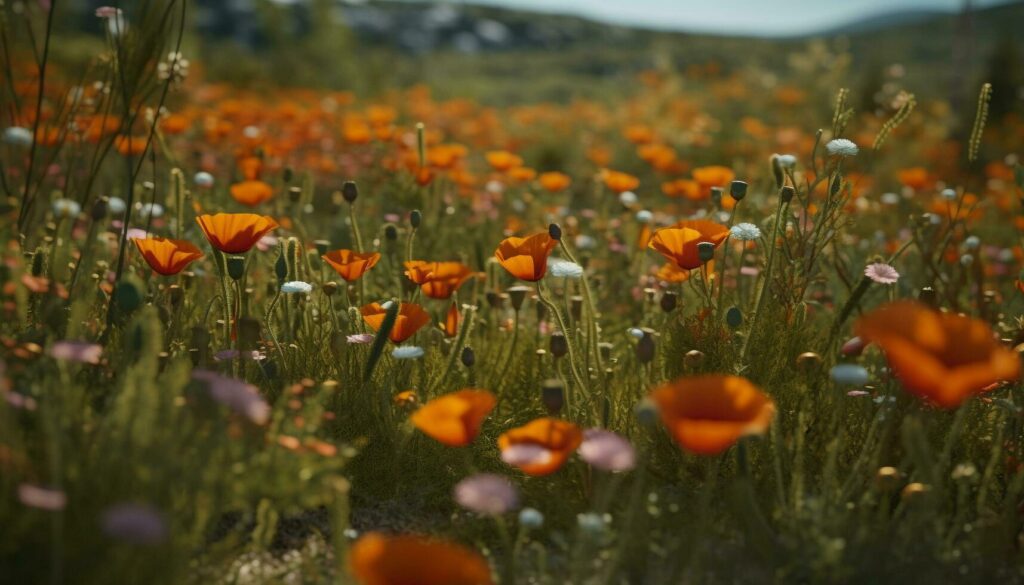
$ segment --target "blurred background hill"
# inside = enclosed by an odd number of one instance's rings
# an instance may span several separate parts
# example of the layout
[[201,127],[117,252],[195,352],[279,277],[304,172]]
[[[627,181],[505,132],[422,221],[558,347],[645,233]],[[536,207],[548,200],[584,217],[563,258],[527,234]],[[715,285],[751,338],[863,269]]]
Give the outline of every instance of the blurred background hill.
[[[921,97],[945,98],[956,106],[971,99],[981,78],[995,82],[995,113],[1020,108],[1024,100],[1024,66],[1021,27],[1024,22],[1024,1],[973,8],[969,2],[957,11],[909,10],[894,2],[889,10],[814,33],[776,37],[699,33],[611,24],[581,17],[458,3],[343,0],[192,0],[190,18],[193,26],[185,50],[203,67],[206,78],[255,87],[265,84],[344,88],[370,94],[424,82],[441,95],[469,96],[494,104],[610,97],[627,90],[641,71],[663,67],[698,75],[713,70],[717,75],[746,74],[756,76],[767,87],[783,84],[792,75],[821,74],[823,82],[857,88],[867,102],[894,79]],[[92,13],[102,0],[74,0],[64,7],[63,27],[99,39],[100,25]],[[63,49],[73,59],[78,48],[70,42]]]

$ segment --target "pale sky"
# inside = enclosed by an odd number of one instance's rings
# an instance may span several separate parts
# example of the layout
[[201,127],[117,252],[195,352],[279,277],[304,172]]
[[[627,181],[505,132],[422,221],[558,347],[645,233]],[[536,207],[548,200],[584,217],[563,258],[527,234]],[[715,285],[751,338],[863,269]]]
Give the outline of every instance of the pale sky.
[[[599,20],[621,24],[670,29],[765,35],[780,35],[813,32],[877,15],[899,11],[930,10],[956,11],[964,4],[964,0],[467,0],[447,0],[453,3],[485,4],[530,10],[580,15]],[[973,0],[976,7],[1007,3],[1007,0]]]

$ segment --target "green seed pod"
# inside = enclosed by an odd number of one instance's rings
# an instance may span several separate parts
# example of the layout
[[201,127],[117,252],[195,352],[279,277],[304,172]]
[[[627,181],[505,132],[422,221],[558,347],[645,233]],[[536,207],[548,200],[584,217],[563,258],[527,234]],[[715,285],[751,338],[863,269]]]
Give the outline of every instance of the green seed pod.
[[398,228],[393,224],[389,223],[384,226],[384,233],[386,240],[392,242],[397,241],[398,237]]
[[525,300],[526,294],[530,289],[525,286],[514,286],[509,288],[507,292],[513,309],[517,312],[520,310]]
[[359,194],[356,183],[352,181],[346,181],[342,187],[342,195],[345,201],[346,201],[350,204],[354,203],[357,199]]
[[665,291],[660,300],[660,307],[665,313],[669,313],[675,310],[678,304],[678,295],[673,291]]
[[550,417],[551,416],[556,416],[560,413],[564,406],[565,390],[563,383],[557,379],[549,379],[542,382],[541,391],[541,400]]
[[556,358],[564,357],[568,352],[568,343],[563,333],[559,332],[555,332],[550,336],[549,345],[549,349],[552,355]]
[[420,210],[416,209],[411,212],[409,216],[410,225],[413,229],[417,229],[421,226],[422,220],[422,214]]
[[469,346],[465,346],[462,351],[460,355],[460,359],[462,363],[465,367],[470,368],[475,365],[475,351]]
[[783,204],[789,204],[795,194],[793,187],[787,185],[783,187],[780,191],[780,198]]
[[699,259],[700,259],[702,263],[706,263],[710,261],[714,258],[715,246],[712,242],[702,242],[697,245]]
[[227,269],[228,275],[237,282],[244,276],[245,270],[245,257],[241,256],[228,256],[226,259]]
[[549,236],[556,241],[560,241],[562,237],[562,231],[560,227],[557,223],[551,223],[548,228]]
[[737,307],[733,306],[728,309],[726,313],[726,322],[729,327],[733,329],[739,328],[742,323],[742,311]]
[[745,181],[734,180],[730,186],[730,194],[735,200],[740,201],[746,197],[748,185]]

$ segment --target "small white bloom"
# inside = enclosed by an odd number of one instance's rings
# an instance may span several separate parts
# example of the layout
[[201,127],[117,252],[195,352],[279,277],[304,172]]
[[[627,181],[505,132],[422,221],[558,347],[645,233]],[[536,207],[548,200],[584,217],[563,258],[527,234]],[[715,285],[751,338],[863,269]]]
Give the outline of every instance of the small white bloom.
[[897,194],[892,192],[888,192],[881,195],[880,199],[882,203],[889,205],[893,205],[898,204],[900,200],[900,196]]
[[300,281],[291,281],[289,282],[285,282],[281,287],[281,292],[287,294],[301,293],[306,294],[310,293],[313,288],[312,284]]
[[869,380],[869,375],[866,369],[859,365],[847,363],[845,364],[839,364],[833,367],[830,372],[831,377],[836,383],[849,385],[860,386],[866,384]]
[[214,182],[214,178],[209,172],[201,171],[196,173],[194,177],[194,181],[196,185],[202,188],[209,188],[213,186]]
[[9,145],[26,147],[31,145],[33,141],[32,133],[29,129],[22,127],[9,127],[4,130],[3,137],[3,141]]
[[127,208],[126,202],[122,199],[118,197],[110,197],[108,203],[108,209],[111,214],[118,215],[123,214]]
[[519,514],[519,524],[525,528],[532,529],[541,527],[544,522],[544,517],[542,513],[534,508],[527,507],[522,509]]
[[648,210],[641,210],[636,213],[636,221],[643,223],[650,223],[653,219],[653,213]]
[[945,199],[949,201],[956,200],[957,196],[957,192],[951,188],[946,188],[941,192],[941,196]]
[[579,514],[577,517],[578,525],[583,532],[592,535],[596,535],[601,533],[604,531],[606,523],[606,517],[592,512]]
[[578,279],[582,277],[584,271],[580,265],[572,262],[555,258],[548,260],[548,268],[549,272],[553,277],[562,278]]
[[642,329],[633,327],[628,330],[629,335],[637,339],[641,339],[646,335]]
[[61,198],[53,202],[52,207],[54,215],[59,218],[75,218],[81,211],[81,207],[79,203],[71,199]]
[[963,245],[965,249],[970,250],[976,250],[980,244],[980,240],[977,236],[973,236],[973,235],[966,238]]
[[620,194],[619,197],[621,204],[627,207],[634,205],[639,200],[636,194],[630,191],[625,191]]
[[857,155],[859,151],[859,147],[852,141],[844,138],[839,138],[829,141],[826,145],[826,149],[829,154],[833,156],[844,157],[852,157]]
[[391,308],[394,304],[394,302],[389,300],[382,303],[381,304],[381,309],[382,307],[385,311]]
[[158,218],[164,215],[164,209],[162,205],[154,203],[145,203],[139,206],[139,213],[140,217],[147,218],[149,217]]
[[762,236],[761,231],[755,224],[743,222],[729,228],[731,236],[741,241],[749,241],[756,240]]
[[960,263],[964,266],[969,266],[973,264],[974,260],[974,256],[970,254],[963,254],[960,259]]
[[576,247],[582,250],[586,250],[593,249],[596,245],[596,241],[593,237],[583,234],[579,234],[575,239],[575,243]]
[[782,154],[777,156],[777,161],[779,165],[784,168],[794,168],[797,162],[797,157],[791,154]]
[[248,139],[255,139],[259,138],[261,134],[261,130],[257,127],[252,125],[248,125],[243,130],[243,136]]
[[401,346],[393,349],[392,356],[396,359],[416,359],[424,356],[424,352],[423,348],[416,346]]

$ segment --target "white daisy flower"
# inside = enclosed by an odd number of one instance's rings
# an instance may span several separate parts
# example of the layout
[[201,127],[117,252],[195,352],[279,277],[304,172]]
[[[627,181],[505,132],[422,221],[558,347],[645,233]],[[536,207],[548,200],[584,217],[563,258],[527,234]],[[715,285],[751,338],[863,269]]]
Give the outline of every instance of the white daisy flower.
[[843,138],[838,138],[830,141],[826,144],[826,150],[830,155],[840,157],[852,157],[857,155],[859,151],[859,147],[851,140]]

